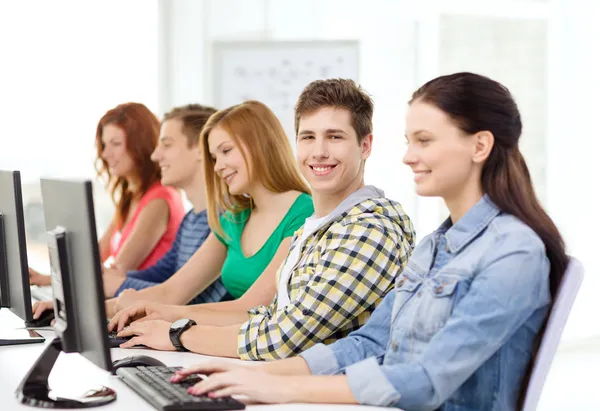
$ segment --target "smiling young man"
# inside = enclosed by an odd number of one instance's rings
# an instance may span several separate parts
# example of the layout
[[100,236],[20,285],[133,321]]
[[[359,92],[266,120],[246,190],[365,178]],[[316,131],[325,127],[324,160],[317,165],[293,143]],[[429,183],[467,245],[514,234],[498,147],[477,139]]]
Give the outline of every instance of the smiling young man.
[[[204,354],[255,360],[271,360],[292,356],[318,343],[329,343],[345,336],[362,326],[388,291],[392,289],[396,276],[402,272],[414,245],[414,229],[399,203],[385,198],[382,190],[364,184],[365,163],[371,152],[373,103],[369,96],[351,80],[333,79],[313,82],[304,89],[296,105],[295,116],[298,166],[311,187],[315,212],[294,235],[288,254],[278,271],[276,280],[277,294],[269,306],[255,307],[247,313],[231,313],[231,321],[191,307],[184,308],[178,313],[189,318],[170,323],[174,318],[162,317],[170,321],[135,321],[119,335],[134,337],[122,346],[129,347],[139,344],[166,350],[188,350]],[[148,303],[141,302],[118,314],[111,324],[121,329],[128,320],[168,312]],[[242,323],[240,317],[249,319]]]

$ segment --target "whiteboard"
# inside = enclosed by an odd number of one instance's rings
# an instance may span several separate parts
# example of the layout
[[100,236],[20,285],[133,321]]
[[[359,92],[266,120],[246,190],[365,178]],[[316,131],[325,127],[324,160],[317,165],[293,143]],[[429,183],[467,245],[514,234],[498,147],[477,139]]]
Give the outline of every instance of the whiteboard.
[[218,41],[213,44],[213,100],[218,108],[225,108],[251,99],[263,102],[276,114],[291,141],[295,141],[294,118],[294,106],[304,87],[314,80],[332,78],[346,78],[358,81],[358,68],[359,62],[358,41],[285,41],[233,42]]

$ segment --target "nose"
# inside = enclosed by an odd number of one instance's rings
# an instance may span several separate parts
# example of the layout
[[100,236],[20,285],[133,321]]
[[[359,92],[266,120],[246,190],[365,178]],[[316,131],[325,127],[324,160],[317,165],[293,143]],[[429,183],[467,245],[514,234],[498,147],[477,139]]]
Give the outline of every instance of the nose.
[[406,152],[403,158],[403,163],[407,165],[411,166],[417,163],[417,157],[410,143],[409,145],[408,143]]
[[220,175],[220,172],[225,169],[225,163],[224,161],[220,159],[220,156],[217,156],[215,160],[214,169],[215,172]]
[[109,154],[109,150],[110,152],[108,145],[105,145],[102,150],[101,155],[102,159],[106,160]]
[[317,138],[316,137],[315,142],[312,146],[313,150],[312,151],[312,157],[317,159],[321,159],[328,158],[329,156],[327,140],[324,138]]
[[160,159],[160,155],[161,151],[160,149],[160,145],[157,145],[155,149],[152,153],[151,156],[151,160],[155,162],[158,162]]

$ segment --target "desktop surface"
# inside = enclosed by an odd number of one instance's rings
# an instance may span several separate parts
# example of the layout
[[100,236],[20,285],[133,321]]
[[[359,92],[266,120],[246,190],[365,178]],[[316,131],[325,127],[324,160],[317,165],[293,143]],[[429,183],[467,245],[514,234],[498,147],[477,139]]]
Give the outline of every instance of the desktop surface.
[[[81,388],[86,389],[95,386],[106,386],[116,391],[117,395],[116,401],[95,409],[110,411],[123,410],[150,411],[155,409],[145,400],[108,371],[100,369],[79,354],[69,354],[61,353],[54,367],[49,380],[51,387],[59,393],[61,389],[70,390]],[[15,391],[23,378],[46,347],[55,338],[54,330],[38,330],[46,339],[46,343],[11,346],[0,346],[0,362],[2,369],[12,371],[0,373],[0,396],[3,400],[2,405],[2,411],[24,410],[32,411],[31,407],[19,403],[15,395]],[[149,355],[156,358],[168,366],[189,366],[203,362],[214,357],[186,352],[168,352],[145,349],[129,349],[111,348],[112,361],[127,357],[137,355]],[[339,405],[309,404],[255,405],[251,404],[245,408],[252,411],[273,411],[284,410],[288,411],[311,410],[337,411],[347,410],[368,411],[381,411],[382,408],[374,407]],[[234,363],[242,360],[228,359]],[[8,311],[5,315],[15,315]]]

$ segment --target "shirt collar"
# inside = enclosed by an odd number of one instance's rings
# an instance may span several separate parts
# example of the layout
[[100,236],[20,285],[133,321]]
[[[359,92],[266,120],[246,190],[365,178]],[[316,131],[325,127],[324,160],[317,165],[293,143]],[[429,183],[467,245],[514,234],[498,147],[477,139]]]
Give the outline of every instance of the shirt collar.
[[453,225],[450,218],[446,219],[435,233],[445,235],[448,248],[451,253],[458,253],[471,241],[482,232],[501,211],[498,208],[492,201],[486,193],[460,220]]

